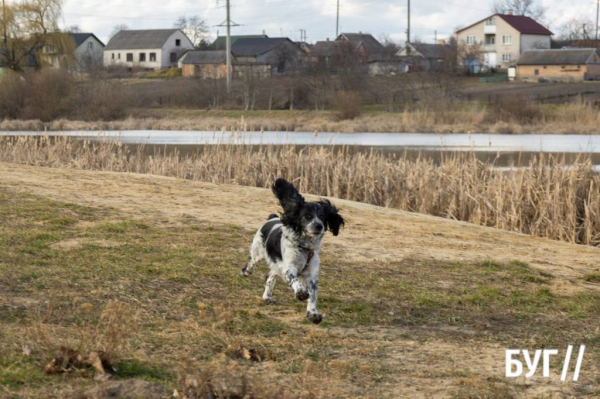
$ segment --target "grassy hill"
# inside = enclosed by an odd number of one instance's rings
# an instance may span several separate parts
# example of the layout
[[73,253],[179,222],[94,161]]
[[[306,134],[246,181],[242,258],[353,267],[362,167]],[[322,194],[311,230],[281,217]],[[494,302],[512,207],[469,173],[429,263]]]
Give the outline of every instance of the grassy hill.
[[[304,305],[294,301],[286,285],[279,280],[275,289],[276,305],[266,306],[261,300],[264,266],[249,280],[238,276],[256,227],[278,207],[268,190],[235,186],[222,186],[154,176],[40,168],[0,163],[0,397],[70,397],[108,383],[94,369],[93,360],[60,374],[44,374],[45,367],[68,347],[87,359],[96,352],[116,368],[108,382],[140,379],[161,385],[167,392],[194,397],[208,391],[231,398],[250,393],[255,397],[475,397],[578,396],[598,394],[600,300],[598,262],[600,250],[514,234],[441,219],[333,199],[349,222],[339,237],[327,236],[322,254],[319,307],[326,319],[318,327],[305,322]],[[553,378],[504,379],[504,349],[560,349],[551,369]],[[588,345],[579,382],[560,383],[559,379],[565,349],[569,345]]]

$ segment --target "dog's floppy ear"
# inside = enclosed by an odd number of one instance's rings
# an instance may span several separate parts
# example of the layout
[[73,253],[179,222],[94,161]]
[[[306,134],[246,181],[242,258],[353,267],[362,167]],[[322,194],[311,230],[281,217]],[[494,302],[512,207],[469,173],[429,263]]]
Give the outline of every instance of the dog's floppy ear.
[[345,226],[345,221],[343,217],[338,213],[338,209],[334,206],[329,201],[325,199],[321,199],[319,202],[323,210],[324,214],[324,221],[326,229],[330,230],[334,236],[338,236],[340,227]]
[[289,182],[282,178],[278,178],[272,187],[272,191],[277,198],[285,213],[293,213],[299,209],[304,204],[305,200],[295,187]]

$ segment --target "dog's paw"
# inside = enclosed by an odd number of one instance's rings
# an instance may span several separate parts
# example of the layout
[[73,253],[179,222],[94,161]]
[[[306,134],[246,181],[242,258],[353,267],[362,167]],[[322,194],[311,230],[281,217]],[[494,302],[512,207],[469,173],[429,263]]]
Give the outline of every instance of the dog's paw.
[[296,294],[296,298],[297,300],[302,302],[306,301],[309,297],[309,295],[307,291],[303,289],[304,290],[299,290]]
[[323,318],[324,317],[320,314],[316,313],[307,313],[307,319],[314,324],[319,324],[322,322]]
[[252,270],[248,270],[247,266],[246,268],[245,266],[243,269],[242,267],[240,274],[244,277],[248,277],[252,274]]
[[268,297],[270,298],[263,299],[265,303],[265,304],[269,305],[274,304],[277,302],[273,297]]

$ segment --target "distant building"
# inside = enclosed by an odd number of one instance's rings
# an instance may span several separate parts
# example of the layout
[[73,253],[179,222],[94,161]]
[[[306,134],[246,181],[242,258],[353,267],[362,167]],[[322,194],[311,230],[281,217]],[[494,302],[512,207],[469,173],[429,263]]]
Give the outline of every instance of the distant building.
[[75,49],[74,54],[77,70],[84,71],[96,67],[102,67],[103,61],[104,43],[100,40],[92,33],[70,33],[70,35],[73,39],[75,43]]
[[516,62],[523,52],[534,49],[550,49],[552,32],[534,20],[530,17],[505,14],[495,14],[457,31],[458,45],[464,50],[463,54],[459,54],[459,63],[472,72],[475,73],[492,68],[500,68],[505,69]]
[[[182,70],[182,76],[187,77],[196,77],[206,79],[218,79],[226,77],[227,75],[226,51],[219,50],[207,51],[193,50],[187,52],[179,61],[179,66]],[[234,62],[236,58],[232,57],[232,62]]]
[[270,64],[272,73],[284,73],[299,66],[304,52],[296,46],[289,38],[238,38],[232,46],[232,52],[239,64]]
[[444,43],[433,44],[427,43],[409,43],[403,48],[399,50],[396,54],[397,57],[410,57],[413,61],[413,67],[420,70],[431,71],[440,70],[443,66],[444,62],[448,62],[450,57],[453,55],[451,53],[452,47]]
[[541,50],[532,50],[524,52],[520,57],[516,65],[516,79],[524,81],[536,81],[543,80],[568,82],[590,80],[595,80],[600,78],[600,54],[596,48],[589,48],[587,49],[563,49]]
[[189,39],[181,30],[175,29],[163,29],[161,30],[122,30],[112,37],[104,49],[104,66],[123,66],[129,68],[138,68],[158,70],[177,66],[177,62],[185,52],[195,49],[192,42]]
[[344,41],[353,45],[357,54],[361,59],[365,63],[372,60],[381,59],[385,53],[385,47],[376,39],[370,34],[365,34],[361,32],[357,33],[341,33],[336,39],[336,41]]
[[[215,41],[211,44],[210,48],[213,50],[226,50],[226,36],[218,36]],[[268,36],[263,34],[264,35],[231,35],[231,46],[239,39],[244,38],[256,39],[261,38],[268,38]]]
[[368,63],[368,72],[370,76],[387,76],[400,74],[409,72],[413,66],[413,59],[410,57],[398,57],[395,59],[373,60]]

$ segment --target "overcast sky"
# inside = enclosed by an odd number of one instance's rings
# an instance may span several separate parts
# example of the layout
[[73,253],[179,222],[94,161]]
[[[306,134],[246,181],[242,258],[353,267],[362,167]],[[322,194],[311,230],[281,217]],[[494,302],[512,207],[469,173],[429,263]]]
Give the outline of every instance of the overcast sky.
[[[179,15],[199,15],[205,19],[214,38],[219,30],[222,35],[226,28],[217,26],[225,20],[225,0],[66,0],[62,26],[78,25],[83,32],[93,32],[106,43],[113,28],[116,24],[126,24],[131,29],[148,29],[171,28]],[[300,39],[300,29],[306,29],[309,43],[335,37],[336,0],[231,0],[233,21],[241,25],[233,29],[232,34],[258,34],[264,32],[271,37],[285,36],[295,40]],[[433,43],[436,29],[439,38],[447,37],[459,26],[466,26],[488,16],[493,0],[412,0],[412,36]],[[340,0],[340,32],[368,32],[379,38],[383,35],[388,35],[396,41],[404,41],[407,24],[406,0]],[[556,33],[564,22],[574,17],[596,18],[596,0],[536,0],[548,9],[545,24]]]

